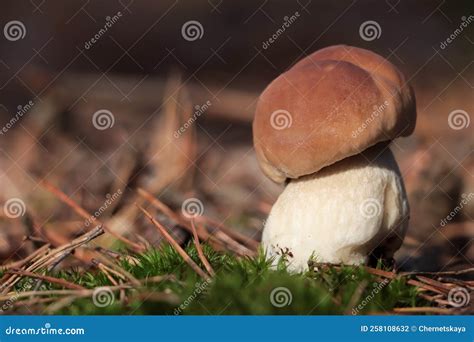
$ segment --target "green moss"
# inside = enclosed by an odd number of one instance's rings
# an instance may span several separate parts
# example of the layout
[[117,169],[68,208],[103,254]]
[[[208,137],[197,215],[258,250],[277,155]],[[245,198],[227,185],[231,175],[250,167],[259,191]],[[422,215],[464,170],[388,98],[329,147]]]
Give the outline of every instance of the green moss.
[[[208,246],[203,246],[205,254],[216,272],[216,277],[208,284],[196,275],[172,247],[166,244],[159,249],[150,250],[140,255],[135,255],[139,262],[135,264],[123,261],[121,266],[137,278],[144,281],[144,287],[126,291],[128,302],[119,300],[118,295],[113,299],[113,303],[104,307],[97,307],[90,297],[78,299],[55,314],[169,314],[193,315],[220,314],[300,314],[307,315],[356,313],[363,314],[374,312],[381,313],[388,312],[395,307],[430,305],[417,297],[415,288],[406,284],[404,279],[398,279],[382,284],[379,278],[370,274],[362,267],[324,267],[316,271],[309,271],[303,274],[291,274],[287,272],[284,265],[280,264],[276,270],[270,267],[270,263],[261,252],[255,258],[237,258],[230,255],[218,253]],[[70,269],[53,275],[88,288],[111,286],[110,282],[103,273],[96,271],[84,272],[77,269]],[[204,269],[197,255],[196,249],[191,243],[186,249],[189,255]],[[175,279],[170,279],[159,282],[145,281],[153,276],[174,275]],[[161,293],[171,295],[172,301],[159,299],[152,295]],[[45,284],[42,289],[60,288],[56,285]],[[16,289],[21,290],[21,282]]]

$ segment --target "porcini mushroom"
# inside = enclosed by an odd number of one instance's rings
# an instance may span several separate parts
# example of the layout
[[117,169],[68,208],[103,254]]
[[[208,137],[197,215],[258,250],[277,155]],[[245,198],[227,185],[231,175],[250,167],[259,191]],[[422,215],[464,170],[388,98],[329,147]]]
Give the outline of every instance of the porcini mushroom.
[[409,207],[400,171],[389,147],[390,141],[401,136],[408,136],[413,132],[416,121],[416,109],[413,91],[400,71],[386,59],[372,52],[354,47],[340,45],[322,49],[304,58],[272,82],[260,96],[253,124],[254,145],[261,169],[273,182],[288,183],[272,208],[263,231],[262,244],[268,256],[274,257],[275,262],[284,257],[291,271],[307,270],[309,260],[328,263],[361,264],[366,263],[371,252],[382,258],[391,258],[402,242],[408,225]]

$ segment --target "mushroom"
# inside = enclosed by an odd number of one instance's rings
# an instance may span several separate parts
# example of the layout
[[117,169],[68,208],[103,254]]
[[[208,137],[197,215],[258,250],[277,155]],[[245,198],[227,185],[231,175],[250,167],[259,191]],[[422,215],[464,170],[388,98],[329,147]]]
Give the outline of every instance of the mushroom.
[[367,263],[371,255],[390,260],[402,243],[408,224],[409,208],[402,177],[389,145],[394,138],[411,135],[416,124],[416,109],[413,91],[397,68],[381,56],[361,48],[339,45],[322,49],[304,58],[273,81],[260,96],[253,124],[254,146],[261,169],[270,179],[278,183],[286,183],[286,187],[273,206],[264,227],[262,243],[267,255],[276,263],[282,258],[287,261],[289,271],[306,271],[309,262],[356,264]]

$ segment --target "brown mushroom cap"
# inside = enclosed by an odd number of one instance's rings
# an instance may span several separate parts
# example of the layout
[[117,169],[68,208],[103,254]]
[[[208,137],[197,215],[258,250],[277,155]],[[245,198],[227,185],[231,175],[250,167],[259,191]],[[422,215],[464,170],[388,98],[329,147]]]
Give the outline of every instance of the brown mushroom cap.
[[374,53],[363,49],[341,45],[322,49],[306,57],[276,79],[264,90],[259,99],[253,124],[254,144],[262,171],[273,181],[280,183],[289,178],[297,178],[314,173],[325,167],[350,156],[355,155],[379,142],[392,140],[400,136],[408,136],[413,132],[416,121],[416,110],[414,94],[401,72],[387,60]]

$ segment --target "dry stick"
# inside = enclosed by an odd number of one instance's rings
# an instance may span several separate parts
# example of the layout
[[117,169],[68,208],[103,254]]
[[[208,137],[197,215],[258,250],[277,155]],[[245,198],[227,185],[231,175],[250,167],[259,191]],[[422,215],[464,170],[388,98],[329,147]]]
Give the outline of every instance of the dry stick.
[[128,261],[130,264],[135,265],[139,264],[139,260],[136,258],[130,255],[123,254],[104,248],[100,246],[97,246],[93,248],[89,248],[89,249],[99,253],[105,257],[111,260],[118,260],[116,261],[124,260]]
[[211,276],[211,277],[215,276],[215,273],[212,267],[207,259],[204,254],[200,243],[196,228],[193,219],[191,219],[191,226],[193,231],[194,243],[200,259],[204,265],[207,271]]
[[386,271],[365,266],[364,268],[368,273],[386,278],[393,279],[397,277],[397,274],[393,272]]
[[111,261],[110,261],[105,257],[99,254],[100,262],[106,266],[108,270],[125,280],[128,278],[130,282],[136,286],[140,286],[140,282],[130,273],[118,265]]
[[40,237],[33,236],[31,235],[26,235],[28,236],[24,236],[23,241],[30,241],[44,244],[48,243],[47,241]]
[[[108,279],[115,285],[123,284],[123,282],[127,280],[126,276],[122,274],[110,267],[99,261],[95,260],[94,261],[94,262],[101,271],[104,272]],[[132,276],[127,277],[129,278],[131,283],[136,287],[141,286],[141,283],[136,279]],[[123,304],[127,299],[125,292],[125,290],[121,289],[120,292],[120,300],[121,300]],[[118,282],[110,275],[112,274],[113,274],[119,278],[119,282]]]
[[46,253],[50,246],[49,244],[46,244],[35,251],[23,259],[0,266],[0,270],[7,270],[13,268],[20,268],[40,255]]
[[[444,296],[453,287],[427,277],[417,276],[418,280],[411,279],[407,281],[407,284],[412,285],[418,288],[418,291],[425,291],[427,290]],[[470,269],[460,271],[436,272],[410,272],[402,273],[398,275],[394,273],[367,267],[365,267],[368,272],[386,278],[393,279],[399,276],[409,276],[423,273],[424,274],[438,275],[443,273],[454,274],[468,273],[472,270]],[[427,308],[399,308],[394,310],[395,312],[418,313],[416,312],[439,313],[448,313],[452,311],[442,311],[447,309],[432,308],[425,310]],[[428,296],[422,293],[418,294],[423,298],[443,305],[446,304],[446,300]]]
[[444,283],[448,283],[465,287],[474,287],[474,281],[461,280],[461,279],[449,277],[438,277],[438,279],[437,280]]
[[402,272],[401,271],[400,276],[419,275],[445,275],[460,275],[462,274],[474,272],[474,267],[473,267],[462,270],[454,271],[429,272],[417,272],[419,271],[411,272]]
[[[117,273],[109,268],[105,265],[99,262],[98,261],[97,266],[106,276],[113,285],[119,285],[119,282],[116,281],[111,274],[112,273],[117,275]],[[120,292],[120,300],[123,304],[126,300],[125,290],[121,288]],[[123,283],[121,279],[122,279],[120,274],[120,284],[122,284]]]
[[407,284],[415,286],[419,288],[420,289],[428,290],[439,294],[446,294],[450,291],[447,291],[443,289],[415,280],[411,279],[412,280],[407,281]]
[[205,216],[201,216],[196,218],[197,221],[203,221],[208,224],[214,226],[228,235],[234,239],[240,242],[241,242],[254,250],[258,249],[259,243],[259,242],[238,232],[233,230],[214,220]]
[[102,247],[101,246],[97,246],[93,249],[96,251],[102,254],[103,254],[107,255],[114,259],[119,260],[123,255],[115,251],[110,250]]
[[440,295],[430,296],[426,294],[421,293],[417,295],[421,296],[420,297],[425,299],[431,302],[434,302],[438,304],[446,306],[450,305],[450,302],[447,300],[442,299],[443,295]]
[[170,243],[183,258],[194,271],[200,276],[209,282],[210,277],[194,262],[184,250],[173,238],[167,231],[165,227],[161,225],[162,224],[155,220],[149,212],[140,206],[136,205],[152,223],[159,231],[164,238]]
[[[445,295],[449,290],[450,287],[446,285],[426,277],[420,277],[424,282],[412,279],[408,280],[406,284],[412,285],[417,287],[419,291],[426,291],[426,290]],[[369,273],[380,276],[386,278],[393,279],[399,276],[407,276],[412,274],[402,274],[398,275],[392,272],[385,271],[368,267],[364,267]],[[412,312],[418,312],[417,310]]]
[[[39,181],[43,187],[51,193],[61,201],[70,207],[80,216],[85,219],[90,219],[91,215],[87,211],[81,207],[73,200],[58,188],[46,180]],[[122,236],[111,230],[102,223],[97,219],[97,222],[103,226],[104,230],[121,241],[132,247],[135,250],[140,252],[146,250],[143,246],[132,241]]]
[[112,276],[109,271],[106,267],[103,266],[106,266],[98,262],[97,266],[106,276],[113,285],[118,285],[118,283]]
[[63,295],[70,295],[82,293],[88,290],[50,290],[46,291],[30,291],[20,292],[8,293],[2,296],[0,296],[0,301],[5,301],[11,299],[12,296],[15,296],[15,298],[20,298],[31,297],[32,295],[37,296]]
[[[10,268],[17,268],[22,269],[20,268],[27,267],[33,264],[40,259],[50,252],[49,245],[45,245],[34,252],[24,259],[19,261],[17,266],[16,263],[11,263],[9,267],[3,270],[7,270]],[[8,274],[10,273],[5,273],[0,279],[0,293],[8,284],[8,283],[13,281],[20,276]]]
[[[118,277],[118,278],[123,280],[127,280],[125,276],[109,267],[102,263],[102,262],[95,259],[94,260],[93,258],[92,263],[96,266],[103,272],[107,275],[111,273]],[[113,284],[116,285],[118,284]]]
[[[62,246],[70,242],[70,239],[57,233],[52,230],[46,230],[42,228],[47,239],[50,241],[51,245],[55,247]],[[73,257],[84,264],[89,264],[90,262],[90,258],[92,257],[89,253],[80,251],[81,252],[75,253],[74,252]],[[83,247],[88,248],[85,246],[81,246],[81,250]]]
[[212,235],[216,237],[227,247],[227,249],[241,256],[255,256],[256,252],[247,248],[247,247],[241,244],[222,231],[218,230]]
[[[70,255],[71,255],[73,250],[69,250],[69,251],[64,252],[61,256],[50,265],[48,266],[47,271],[48,273],[51,272],[65,259]],[[38,290],[41,287],[42,283],[42,279],[38,280],[34,289],[34,290]]]
[[[40,296],[63,295],[67,296],[70,295],[74,295],[78,297],[87,297],[92,295],[96,289],[74,290],[57,290],[35,291],[27,291],[23,292],[15,293],[15,298],[22,298],[29,297],[33,295],[37,297]],[[128,284],[122,284],[124,285],[112,286],[107,286],[107,288],[113,291],[117,291],[121,289],[129,289],[134,288]],[[0,301],[4,301],[11,298],[12,294],[8,294],[6,295],[0,296]]]
[[[407,284],[415,286],[421,289],[427,290],[441,294],[446,294],[453,287],[430,278],[420,276],[416,277],[422,281],[411,279],[407,281]],[[419,274],[419,272],[407,273],[402,273],[397,275],[396,273],[377,269],[365,266],[364,268],[370,273],[379,276],[386,278],[393,279],[397,277],[404,276],[408,276],[416,274]],[[435,271],[431,274],[437,274]]]
[[[433,279],[421,276],[416,276],[420,281],[412,279],[408,280],[406,284],[412,285],[417,287],[419,291],[428,290],[440,294],[446,295],[452,287],[452,286],[442,283]],[[368,267],[365,267],[369,273],[392,279],[398,276],[408,276],[420,274],[422,273],[425,274],[437,275],[442,274],[458,274],[467,273],[474,269],[474,268],[460,271],[436,272],[410,272],[402,273],[398,275],[394,273],[376,269]],[[437,302],[442,303],[442,301],[437,300]]]
[[[417,287],[419,291],[427,290],[440,294],[446,294],[446,288],[442,288],[422,282],[415,280],[411,279],[407,281],[407,284],[412,285]],[[384,277],[386,278],[393,279],[397,276],[395,273],[371,268],[370,267],[366,267],[366,268],[369,273]],[[429,278],[424,278],[427,279]]]
[[54,301],[58,300],[56,299],[58,298],[51,297],[47,297],[45,298],[35,298],[26,300],[18,301],[12,303],[12,306],[17,307],[29,307],[34,305],[46,303]]
[[[215,241],[219,243],[223,246],[239,255],[244,256],[251,256],[255,255],[255,251],[249,249],[244,245],[241,244],[227,233],[222,230],[222,225],[217,225],[218,231],[213,235],[209,235],[212,237],[216,237]],[[187,230],[192,233],[192,229],[188,222],[174,212],[167,206],[162,202],[151,194],[142,188],[138,188],[137,193],[142,197],[149,201],[151,204],[178,223],[179,223]],[[206,236],[200,236],[200,239],[207,240],[208,234],[206,229]],[[234,235],[238,234],[234,232]]]
[[[169,217],[178,224],[179,224],[190,233],[194,234],[192,227],[189,226],[188,221],[185,220],[165,204],[146,190],[142,188],[138,188],[137,193],[143,198],[148,201],[156,208],[164,214]],[[210,235],[207,230],[198,230],[198,235],[201,240],[208,241],[213,238],[214,244],[218,244],[224,248],[223,242],[216,238]]]
[[177,214],[166,205],[147,191],[142,188],[138,188],[137,191],[139,195],[150,202],[151,204],[178,223],[182,223],[186,224],[188,222],[186,222]]
[[69,289],[78,290],[84,290],[85,288],[79,285],[70,282],[64,279],[57,278],[45,275],[42,275],[27,271],[17,270],[18,269],[13,269],[8,271],[8,273],[11,273],[27,277],[39,279],[46,281],[50,283],[54,283],[65,287]]
[[36,269],[47,265],[56,264],[58,261],[63,259],[65,254],[69,254],[75,249],[83,245],[88,243],[92,240],[103,234],[104,230],[102,226],[97,226],[84,234],[80,236],[68,243],[60,246],[52,250],[49,254],[35,262],[35,263],[29,267]]
[[447,291],[451,290],[455,285],[453,284],[448,285],[448,284],[443,283],[433,279],[421,276],[417,276],[416,278],[421,281],[425,283],[441,289],[443,289]]
[[[61,246],[52,250],[51,250],[49,254],[43,256],[26,268],[26,271],[31,271],[31,272],[54,263],[62,259],[65,254],[69,254],[71,251],[84,244],[88,243],[88,242],[104,233],[102,227],[98,226],[90,231],[75,239],[69,243]],[[13,286],[19,281],[20,277],[17,275],[13,275],[3,283],[0,287],[1,293],[6,293]]]
[[443,308],[431,307],[411,307],[407,308],[395,308],[392,310],[396,313],[428,313],[447,314],[452,314],[453,310]]

